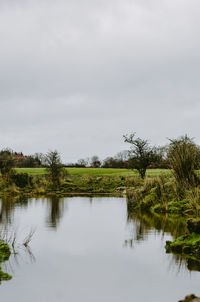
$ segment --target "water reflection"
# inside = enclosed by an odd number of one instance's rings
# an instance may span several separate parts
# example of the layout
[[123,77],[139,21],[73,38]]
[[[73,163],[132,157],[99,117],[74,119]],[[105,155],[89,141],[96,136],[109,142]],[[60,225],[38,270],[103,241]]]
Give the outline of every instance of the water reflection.
[[[0,269],[0,283],[1,285],[1,281],[6,281],[11,279],[15,273],[16,269],[17,269],[25,264],[32,264],[36,262],[36,258],[30,246],[28,246],[26,247],[19,244],[16,244],[16,246],[11,246],[11,254],[7,259],[3,260],[3,263],[0,263],[2,266],[2,268],[5,273],[4,272],[1,276],[1,266]],[[10,276],[10,278],[7,278],[7,276]],[[9,273],[9,274],[6,273],[10,272]]]
[[146,213],[138,211],[133,210],[128,207],[127,208],[127,219],[128,223],[133,223],[136,229],[135,236],[134,240],[138,241],[142,240],[143,241],[148,236],[149,232],[153,230],[157,230],[160,234],[160,231],[164,236],[164,233],[168,233],[174,237],[175,238],[184,234],[187,232],[187,225],[185,219],[181,216],[165,214],[160,214]]
[[[4,225],[14,228],[19,225],[20,229],[24,228],[25,236],[32,226],[37,228],[30,246],[35,253],[22,247],[10,257],[10,261],[4,264],[9,272],[13,277],[13,282],[3,282],[0,288],[1,292],[1,299],[5,301],[12,301],[17,299],[22,302],[47,301],[51,302],[58,301],[62,302],[67,301],[75,302],[81,300],[89,302],[99,302],[104,301],[115,302],[149,301],[162,302],[177,301],[186,294],[194,292],[199,295],[198,291],[200,279],[200,274],[187,272],[200,270],[199,264],[189,259],[184,259],[174,255],[166,255],[164,245],[166,240],[183,234],[186,229],[185,221],[182,217],[166,215],[151,215],[133,211],[127,206],[125,198],[91,197],[77,197],[59,198],[55,195],[47,198],[31,198],[22,200],[16,199],[1,201],[1,218],[0,227]],[[24,233],[19,235],[24,240]],[[177,268],[181,271],[177,275]]]
[[4,196],[0,201],[0,223],[4,225],[4,227],[7,225],[12,224],[13,218],[12,214],[13,215],[15,207],[19,204],[20,208],[26,208],[28,205],[28,197],[24,196],[16,197]]
[[[124,246],[132,248],[134,246],[134,242],[141,242],[148,239],[148,236],[153,232],[157,232],[163,236],[167,233],[173,237],[174,239],[188,232],[186,221],[182,216],[176,215],[164,214],[148,213],[137,211],[130,207],[127,202],[127,221],[129,225],[132,225],[132,238],[124,241]],[[174,254],[172,254],[172,260],[177,266],[179,272],[182,268],[186,268],[190,271],[200,271],[200,260],[195,259],[185,256],[187,255],[182,256]]]
[[[3,197],[0,201],[0,223],[3,227],[5,230],[10,225],[12,225],[14,218],[14,212],[17,207],[21,209],[26,209],[31,201],[27,196],[16,197],[12,197],[8,196],[10,197]],[[48,227],[57,228],[58,225],[63,216],[65,211],[67,207],[66,201],[66,197],[64,203],[64,198],[61,198],[57,196],[52,196],[47,198],[43,199],[47,205],[47,212],[46,217],[47,215],[46,222]],[[34,200],[37,202],[37,199]]]
[[49,198],[48,197],[47,202],[48,209],[46,221],[48,226],[56,229],[60,221],[64,214],[66,206],[66,202],[64,202],[64,198],[60,198],[57,196],[53,196]]

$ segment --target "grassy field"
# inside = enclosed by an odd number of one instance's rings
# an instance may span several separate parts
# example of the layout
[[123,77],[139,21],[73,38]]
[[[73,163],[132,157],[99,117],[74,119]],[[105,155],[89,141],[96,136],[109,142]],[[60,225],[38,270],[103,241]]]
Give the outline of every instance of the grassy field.
[[[76,175],[83,176],[81,175],[100,176],[104,176],[102,175],[109,176],[115,176],[113,175],[120,176],[137,176],[138,174],[136,170],[121,169],[105,168],[67,168],[68,173],[71,175]],[[31,175],[42,175],[46,174],[46,169],[44,168],[16,168],[17,173],[27,173]],[[147,176],[152,176],[167,175],[171,173],[171,171],[166,169],[148,169],[147,172]]]

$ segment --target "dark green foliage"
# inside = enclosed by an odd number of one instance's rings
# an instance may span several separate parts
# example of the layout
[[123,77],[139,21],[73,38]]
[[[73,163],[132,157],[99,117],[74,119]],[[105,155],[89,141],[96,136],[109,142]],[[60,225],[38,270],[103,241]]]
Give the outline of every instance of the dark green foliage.
[[167,241],[165,246],[167,254],[168,253],[174,253],[182,255],[188,255],[197,259],[200,259],[200,235],[194,234],[195,233],[191,234],[192,235],[187,234],[177,238],[175,241],[171,242],[172,241]]
[[33,184],[33,177],[27,173],[12,173],[11,178],[12,182],[15,183],[16,186],[20,188],[25,188],[27,186],[32,186]]
[[142,139],[138,137],[139,138],[135,138],[135,133],[128,135],[124,135],[124,141],[130,144],[131,144],[130,155],[129,164],[129,168],[136,169],[137,169],[142,179],[143,178],[144,179],[146,172],[147,168],[154,162],[158,160],[158,155],[155,148],[151,147],[150,146],[147,140]]
[[14,166],[15,162],[13,156],[12,151],[8,150],[2,150],[0,153],[0,169],[3,179],[4,177],[7,181],[8,180],[11,172]]
[[152,211],[158,213],[167,213],[178,214],[182,214],[187,212],[190,210],[192,211],[188,200],[186,199],[178,201],[170,201],[165,204],[157,203],[152,207]]
[[37,155],[31,155],[27,156],[15,154],[14,156],[15,160],[15,167],[24,168],[29,168],[40,167],[41,165],[41,161]]
[[200,234],[200,219],[188,219],[187,224],[188,229],[190,233],[193,233]]
[[[0,265],[3,262],[7,261],[9,258],[11,253],[10,250],[9,246],[3,242],[0,242]],[[4,280],[10,280],[12,278],[9,274],[5,273],[1,270],[1,265],[0,268],[0,282]]]
[[4,242],[0,242],[0,262],[7,261],[9,258],[11,253],[10,250],[9,246],[5,243]]

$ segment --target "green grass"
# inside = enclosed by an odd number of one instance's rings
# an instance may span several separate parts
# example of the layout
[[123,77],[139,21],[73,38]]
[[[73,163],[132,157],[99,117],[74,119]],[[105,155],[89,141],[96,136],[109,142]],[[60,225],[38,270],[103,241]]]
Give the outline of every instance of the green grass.
[[[121,169],[105,168],[67,168],[68,173],[71,175],[76,175],[83,176],[81,175],[100,176],[104,175],[106,176],[110,176],[114,175],[119,176],[137,176],[138,174],[136,170]],[[44,168],[16,168],[17,173],[25,173],[25,172],[31,175],[42,175],[46,174],[46,169]],[[171,171],[166,169],[148,169],[147,172],[147,176],[152,176],[167,175],[171,174]]]
[[19,173],[27,173],[31,175],[42,175],[46,174],[46,169],[44,168],[16,168],[15,170]]

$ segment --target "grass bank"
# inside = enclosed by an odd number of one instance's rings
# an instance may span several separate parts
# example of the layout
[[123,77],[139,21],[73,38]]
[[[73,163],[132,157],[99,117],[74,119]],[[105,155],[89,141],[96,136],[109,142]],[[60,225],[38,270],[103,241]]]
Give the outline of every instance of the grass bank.
[[[56,188],[52,186],[49,179],[45,168],[20,168],[14,170],[18,173],[16,178],[6,183],[1,177],[0,182],[0,195],[8,194],[12,194],[16,195],[21,194],[29,194],[33,195],[42,194],[50,194],[54,193],[58,194],[75,193],[116,193],[125,191],[127,187],[131,187],[135,185],[135,181],[141,181],[136,170],[103,168],[67,168],[67,174],[64,179],[61,180],[59,187]],[[147,178],[157,177],[160,175],[170,175],[170,170],[152,169],[147,170]]]
[[192,186],[185,186],[177,183],[173,177],[167,176],[162,176],[160,177],[147,179],[142,182],[138,183],[133,187],[127,188],[128,192],[127,194],[128,200],[128,207],[133,209],[138,212],[147,213],[146,217],[150,217],[150,215],[161,215],[165,214],[172,215],[181,215],[185,222],[184,234],[178,237],[175,236],[174,241],[168,241],[166,244],[166,251],[169,253],[173,253],[185,258],[190,259],[190,264],[193,261],[199,261],[200,265],[200,222],[199,218],[200,212],[200,185]]

